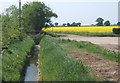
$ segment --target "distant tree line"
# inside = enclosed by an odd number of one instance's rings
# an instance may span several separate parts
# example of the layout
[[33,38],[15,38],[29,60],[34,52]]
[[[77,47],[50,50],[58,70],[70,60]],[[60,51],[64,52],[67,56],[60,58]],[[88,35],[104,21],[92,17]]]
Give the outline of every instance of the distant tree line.
[[109,20],[108,20],[103,23],[104,19],[100,17],[98,18],[97,18],[96,22],[98,23],[95,25],[100,26],[110,26],[111,24]]
[[[96,22],[96,24],[92,24],[89,26],[111,26],[111,24],[109,20],[106,20],[104,23],[104,19],[100,17],[96,19],[97,24]],[[51,24],[51,28],[52,27],[56,26],[55,27],[61,26],[61,27],[65,26],[70,27],[68,26],[73,26],[77,27],[81,26],[81,23],[79,22],[68,23],[64,23],[61,25],[60,26],[58,22],[53,23],[55,24]],[[118,24],[113,24],[115,25],[118,26],[116,25],[120,26],[120,22],[116,23]]]

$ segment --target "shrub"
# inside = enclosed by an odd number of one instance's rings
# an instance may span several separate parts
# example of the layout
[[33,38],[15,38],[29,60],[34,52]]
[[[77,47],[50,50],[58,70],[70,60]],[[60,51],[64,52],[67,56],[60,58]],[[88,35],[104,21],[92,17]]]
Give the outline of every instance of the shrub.
[[118,34],[120,34],[120,28],[113,28],[113,33]]

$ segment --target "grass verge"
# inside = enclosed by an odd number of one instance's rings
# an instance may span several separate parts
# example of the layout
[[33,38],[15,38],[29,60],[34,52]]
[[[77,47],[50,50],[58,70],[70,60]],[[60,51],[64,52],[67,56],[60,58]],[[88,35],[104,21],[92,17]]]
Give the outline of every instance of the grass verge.
[[68,44],[70,49],[71,48],[72,48],[71,51],[73,48],[77,48],[82,51],[87,51],[87,52],[101,55],[103,58],[113,61],[118,62],[120,62],[119,57],[120,53],[118,52],[116,52],[106,49],[103,47],[93,44],[90,42],[86,41],[82,41],[78,42],[74,40],[71,40],[67,39],[69,40],[62,39],[58,40],[63,44],[65,45]]
[[66,34],[78,35],[83,36],[91,36],[95,37],[93,36],[98,37],[120,37],[120,34],[115,34],[111,32],[101,33],[96,33],[84,32],[55,32],[53,33]]
[[47,36],[46,36],[41,40],[40,44],[41,46],[40,53],[39,57],[41,65],[40,63],[41,77],[39,78],[43,81],[95,81],[95,79],[89,72],[89,68],[86,66],[80,61],[76,61],[75,59],[65,55],[67,54],[67,53],[69,49],[64,47],[59,44],[59,41],[54,39],[54,38]]
[[9,45],[8,49],[3,50],[3,58],[2,71],[3,69],[2,74],[3,75],[2,78],[3,76],[2,80],[7,81],[20,81],[21,79],[21,73],[23,69],[24,64],[25,65],[24,61],[25,61],[27,56],[30,52],[34,44],[34,41],[29,37],[27,37],[23,39],[23,41],[18,42],[14,44]]

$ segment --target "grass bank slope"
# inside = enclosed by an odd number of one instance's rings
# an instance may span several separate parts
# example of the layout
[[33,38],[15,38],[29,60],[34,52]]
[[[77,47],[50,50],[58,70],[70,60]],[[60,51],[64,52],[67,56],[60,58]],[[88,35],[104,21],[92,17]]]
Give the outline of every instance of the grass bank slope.
[[40,53],[39,57],[40,61],[41,79],[43,81],[93,81],[96,79],[94,78],[93,77],[93,76],[89,74],[89,70],[87,66],[86,66],[80,61],[76,61],[75,59],[65,55],[67,54],[67,53],[69,49],[64,47],[59,44],[59,41],[54,39],[54,38],[47,36],[46,36],[41,40],[40,44],[41,46]]
[[8,49],[3,50],[3,55],[2,70],[3,70],[2,73],[3,77],[2,75],[3,78],[1,78],[5,81],[20,81],[21,79],[21,75],[23,68],[23,67],[25,64],[26,57],[27,57],[31,50],[34,44],[34,41],[28,36],[29,37],[25,37],[23,40],[10,45],[9,45]]

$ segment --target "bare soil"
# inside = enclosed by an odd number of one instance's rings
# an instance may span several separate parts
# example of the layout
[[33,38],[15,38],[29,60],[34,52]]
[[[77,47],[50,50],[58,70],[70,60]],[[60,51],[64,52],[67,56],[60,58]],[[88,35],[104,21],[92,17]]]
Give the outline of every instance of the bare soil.
[[96,76],[97,80],[101,80],[104,81],[102,80],[117,81],[118,79],[118,63],[117,62],[113,62],[109,60],[104,60],[100,55],[94,54],[93,54],[86,52],[76,51],[78,52],[73,52],[68,54],[68,55],[73,57],[77,60],[82,60],[82,62],[86,65],[91,68],[91,71],[90,72],[94,75]]
[[[82,60],[82,62],[86,65],[91,68],[90,74],[91,73],[96,76],[97,80],[101,80],[104,81],[102,80],[117,81],[119,79],[119,81],[118,83],[120,83],[120,79],[119,76],[120,76],[119,72],[120,74],[120,64],[119,64],[116,62],[115,62],[108,60],[104,59],[101,55],[89,53],[88,52],[76,51],[77,52],[72,52],[67,55],[74,57],[77,60]],[[103,47],[110,50],[117,51],[117,52],[119,51],[118,42],[119,37],[88,37],[76,35],[66,34],[57,34],[60,35],[65,35],[65,37],[59,37],[62,39],[67,39],[79,41],[88,41],[92,43]]]
[[39,58],[37,61],[37,66],[38,72],[37,81],[40,81],[40,67]]

